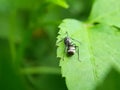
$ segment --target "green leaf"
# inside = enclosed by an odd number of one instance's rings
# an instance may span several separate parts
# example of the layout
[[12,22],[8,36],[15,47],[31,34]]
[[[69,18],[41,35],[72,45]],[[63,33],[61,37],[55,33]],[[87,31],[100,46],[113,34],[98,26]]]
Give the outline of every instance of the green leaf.
[[69,6],[65,1],[66,0],[48,0],[48,2],[51,2],[60,6],[66,8],[70,7]]
[[[57,57],[59,57],[61,58],[60,63],[61,68],[63,77],[65,77],[67,86],[69,90],[93,90],[96,86],[98,84],[102,83],[105,77],[113,66],[119,71],[120,71],[120,59],[119,61],[120,55],[120,47],[119,49],[120,41],[120,34],[117,29],[114,28],[106,25],[100,24],[99,24],[95,26],[89,27],[89,25],[83,23],[76,20],[70,19],[65,19],[62,24],[59,26],[60,28],[59,34],[57,42],[58,49],[57,47]],[[77,52],[71,57],[67,57],[66,54],[64,59],[63,61],[64,50],[65,46],[63,42],[59,42],[61,39],[62,39],[66,36],[65,32],[67,31],[69,35],[69,36],[81,42],[81,44],[78,43],[74,41],[72,42],[79,46],[79,48],[80,58],[81,62],[78,61],[78,57]]]
[[110,25],[114,25],[120,27],[120,17],[119,19],[120,15],[120,1],[118,0],[108,0],[110,1],[104,0],[96,0],[93,6],[92,11],[90,17],[90,22],[94,23],[95,22],[104,23]]

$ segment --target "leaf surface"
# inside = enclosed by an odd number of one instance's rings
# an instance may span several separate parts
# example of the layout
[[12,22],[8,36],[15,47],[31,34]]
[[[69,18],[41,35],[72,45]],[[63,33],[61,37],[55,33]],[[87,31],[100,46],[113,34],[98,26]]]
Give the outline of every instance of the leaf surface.
[[[58,35],[57,47],[58,45],[57,52],[57,57],[59,57],[61,58],[60,63],[61,68],[63,77],[65,77],[67,86],[69,90],[91,90],[95,89],[96,85],[100,83],[104,80],[105,77],[113,66],[119,70],[120,70],[120,59],[119,61],[120,53],[120,47],[119,49],[120,41],[120,32],[116,29],[112,27],[101,24],[97,25],[93,27],[90,27],[86,24],[85,24],[73,19],[65,19],[59,27],[60,27],[59,36]],[[63,42],[58,42],[61,40],[66,36],[66,32],[68,32],[69,36],[81,42],[81,44],[80,44],[75,41],[71,41],[80,47],[79,48],[80,58],[81,62],[78,61],[78,56],[77,52],[71,57],[67,57],[65,52],[64,54],[64,52],[65,46]],[[65,54],[64,61],[63,59],[63,55]]]

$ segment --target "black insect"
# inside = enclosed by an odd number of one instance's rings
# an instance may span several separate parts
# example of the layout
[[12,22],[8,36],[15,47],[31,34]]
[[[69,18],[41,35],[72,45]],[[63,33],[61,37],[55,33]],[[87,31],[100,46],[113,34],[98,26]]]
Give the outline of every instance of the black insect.
[[77,50],[78,55],[78,59],[80,62],[79,53],[79,46],[78,46],[74,43],[71,41],[75,41],[81,44],[79,41],[72,38],[68,36],[68,33],[66,31],[67,36],[63,39],[58,42],[60,42],[64,40],[65,47],[63,57],[63,61],[64,59],[64,57],[65,53],[66,53],[68,57],[73,56],[76,52]]

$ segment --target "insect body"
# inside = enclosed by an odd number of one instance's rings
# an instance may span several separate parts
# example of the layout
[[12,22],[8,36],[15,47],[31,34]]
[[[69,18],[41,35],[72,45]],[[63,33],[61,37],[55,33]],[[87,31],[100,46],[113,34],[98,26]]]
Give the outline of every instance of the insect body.
[[64,43],[67,49],[65,49],[65,52],[67,50],[67,56],[70,56],[74,55],[74,54],[76,50],[76,46],[72,44],[71,40],[68,36],[64,38]]
[[[79,62],[80,61],[79,56],[79,47],[77,46],[73,43],[72,42],[71,40],[76,41],[80,43],[80,42],[74,39],[69,37],[67,32],[66,31],[67,35],[64,39],[65,49],[64,48],[63,61],[64,59],[64,54],[66,53],[68,57],[73,56],[76,52],[77,49],[78,57]],[[60,41],[61,42],[63,39]]]

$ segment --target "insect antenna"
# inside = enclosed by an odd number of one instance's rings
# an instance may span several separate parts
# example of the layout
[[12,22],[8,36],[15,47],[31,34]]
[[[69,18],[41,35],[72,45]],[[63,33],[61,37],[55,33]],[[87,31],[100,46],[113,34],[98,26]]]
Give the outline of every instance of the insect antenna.
[[66,30],[66,34],[68,38],[68,32]]

